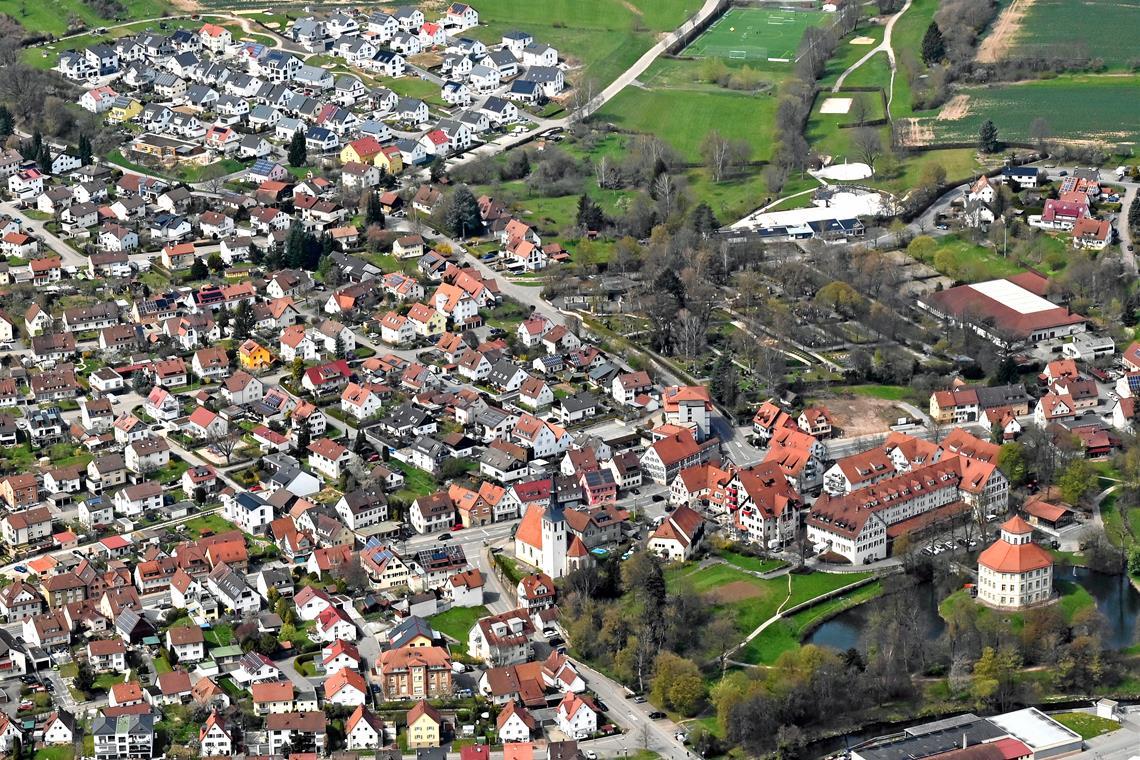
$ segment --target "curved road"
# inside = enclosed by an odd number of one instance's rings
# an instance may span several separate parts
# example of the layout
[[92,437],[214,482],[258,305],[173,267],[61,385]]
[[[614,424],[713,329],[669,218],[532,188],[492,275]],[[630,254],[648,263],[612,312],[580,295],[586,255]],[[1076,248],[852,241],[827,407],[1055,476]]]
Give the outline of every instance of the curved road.
[[911,6],[913,0],[907,0],[903,7],[888,20],[885,28],[883,41],[873,49],[867,52],[863,57],[853,64],[839,76],[833,88],[833,92],[839,91],[848,75],[868,61],[874,55],[879,52],[885,52],[889,60],[891,71],[890,89],[888,95],[888,119],[889,117],[889,107],[893,90],[893,84],[896,71],[896,60],[891,41],[892,34],[894,25]]

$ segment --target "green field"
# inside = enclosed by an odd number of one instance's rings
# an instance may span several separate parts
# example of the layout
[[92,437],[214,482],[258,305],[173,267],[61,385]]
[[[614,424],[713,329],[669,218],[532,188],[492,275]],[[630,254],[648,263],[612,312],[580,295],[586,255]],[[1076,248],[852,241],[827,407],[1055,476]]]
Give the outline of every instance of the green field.
[[42,0],[38,2],[27,2],[23,0],[0,0],[0,12],[12,17],[31,33],[47,33],[58,36],[67,33],[69,18],[76,18],[88,27],[109,25],[115,22],[133,19],[148,19],[166,15],[169,5],[159,0],[119,0],[126,10],[122,19],[101,17],[95,10],[81,0]]
[[654,89],[628,87],[598,112],[597,118],[608,121],[622,129],[656,135],[674,147],[689,161],[700,161],[700,145],[710,131],[715,130],[728,139],[746,139],[754,146],[752,160],[765,160],[771,155],[771,134],[778,102],[776,97],[767,94],[757,95],[694,86]]
[[1020,273],[1025,270],[1012,259],[1004,258],[999,251],[989,247],[975,244],[956,235],[947,235],[936,240],[937,246],[921,256],[920,260],[947,276],[962,282],[973,282],[1006,277]]
[[987,118],[997,126],[1001,140],[1030,141],[1030,127],[1036,118],[1044,118],[1052,128],[1054,133],[1068,139],[1093,140],[1111,144],[1140,140],[1140,101],[1136,97],[1140,76],[1109,76],[1077,75],[1022,83],[960,89],[959,94],[969,98],[967,115],[955,120],[940,120],[930,117],[919,119],[919,124],[928,130],[936,142],[976,140],[980,126]]
[[801,11],[778,9],[746,8],[732,8],[727,11],[685,49],[684,54],[700,58],[715,57],[741,61],[761,61],[792,62],[805,29],[812,26],[823,26],[828,20],[828,14],[818,11]]
[[574,65],[584,65],[583,73],[573,79],[589,78],[604,86],[632,64],[655,43],[658,33],[673,30],[701,7],[701,0],[551,0],[539,4],[529,0],[489,0],[478,5],[480,26],[467,32],[485,43],[498,43],[504,33],[517,29],[533,34],[536,40],[557,47],[559,55]]
[[[698,593],[712,597],[717,614],[731,614],[742,639],[775,614],[782,605],[789,608],[868,577],[868,573],[831,574],[825,573],[796,574],[764,580],[725,563],[696,569],[691,565],[667,571],[666,580],[672,590],[686,584]],[[738,653],[743,661],[758,662],[768,645],[756,642],[764,637],[759,637]],[[791,594],[789,599],[789,577],[791,581]],[[808,617],[813,619],[819,612]]]
[[1128,68],[1137,57],[1135,35],[1140,18],[1140,3],[1135,0],[1086,0],[1078,4],[1061,0],[1036,0],[1029,7],[1018,31],[1010,57],[1037,55],[1047,57],[1062,55],[1101,58],[1109,68]]

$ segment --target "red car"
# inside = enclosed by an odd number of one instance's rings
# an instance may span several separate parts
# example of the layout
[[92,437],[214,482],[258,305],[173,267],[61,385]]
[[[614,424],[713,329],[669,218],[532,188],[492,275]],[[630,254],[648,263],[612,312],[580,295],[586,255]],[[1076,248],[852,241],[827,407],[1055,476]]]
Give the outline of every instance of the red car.
[[462,530],[464,526],[461,524],[455,524],[451,529],[452,532],[458,531]]

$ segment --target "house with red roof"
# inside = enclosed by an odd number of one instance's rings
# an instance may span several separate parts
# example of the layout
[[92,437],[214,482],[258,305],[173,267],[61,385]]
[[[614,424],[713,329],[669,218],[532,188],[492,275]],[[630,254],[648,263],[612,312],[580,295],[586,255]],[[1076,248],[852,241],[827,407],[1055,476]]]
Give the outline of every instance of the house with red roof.
[[647,545],[647,551],[654,553],[671,562],[681,562],[687,560],[698,547],[704,532],[704,520],[701,515],[687,505],[683,505],[678,507],[661,522],[650,535]]
[[1020,609],[1045,603],[1053,599],[1053,559],[1049,552],[1033,541],[1033,527],[1018,515],[1014,515],[1001,526],[1000,537],[979,555],[977,597],[980,604],[1000,609]]

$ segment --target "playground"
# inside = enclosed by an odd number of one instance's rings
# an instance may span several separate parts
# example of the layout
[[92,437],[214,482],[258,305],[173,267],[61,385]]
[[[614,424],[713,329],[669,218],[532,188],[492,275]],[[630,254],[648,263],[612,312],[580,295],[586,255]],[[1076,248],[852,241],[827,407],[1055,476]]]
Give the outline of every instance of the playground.
[[793,62],[805,29],[812,26],[821,26],[830,20],[831,14],[813,10],[750,8],[730,8],[684,50],[684,54],[699,58],[721,58],[731,61],[753,62],[760,61],[787,63]]

